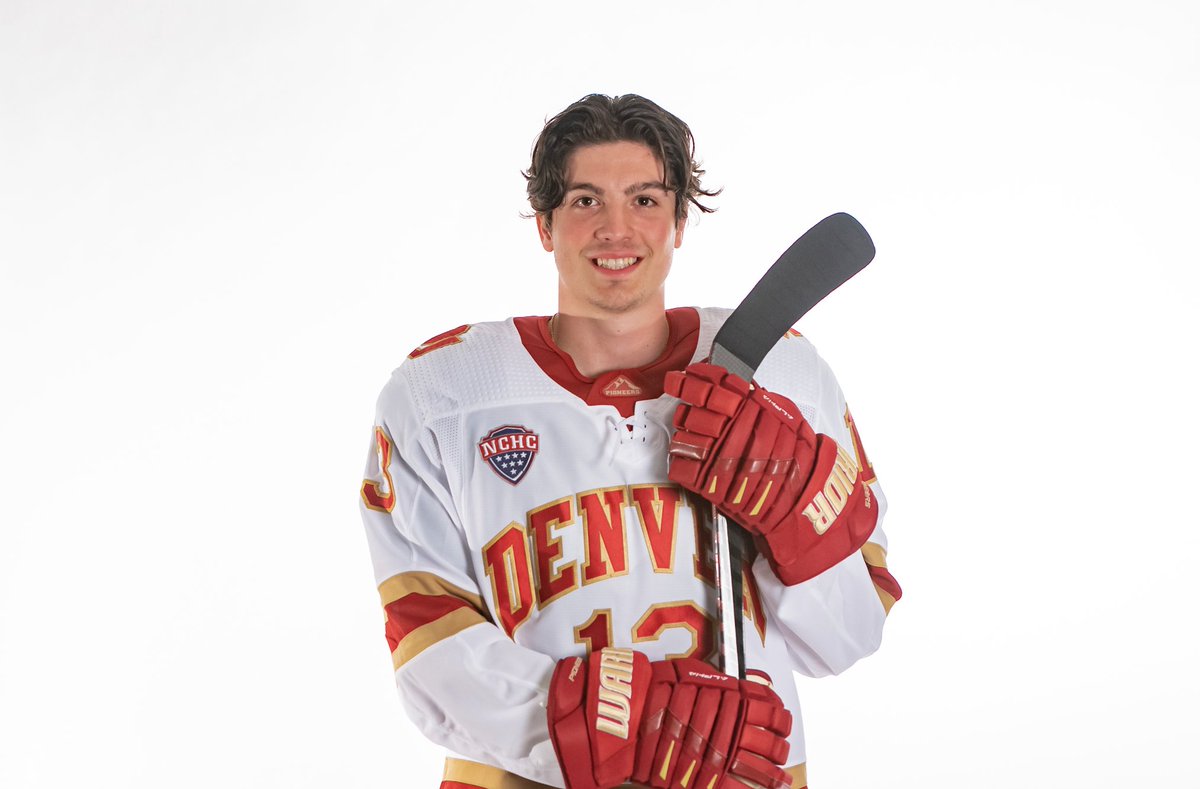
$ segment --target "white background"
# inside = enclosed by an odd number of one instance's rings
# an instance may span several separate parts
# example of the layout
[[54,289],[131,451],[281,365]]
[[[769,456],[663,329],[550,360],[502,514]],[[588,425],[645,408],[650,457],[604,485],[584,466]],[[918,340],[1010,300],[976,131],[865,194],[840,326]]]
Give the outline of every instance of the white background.
[[890,500],[891,565],[905,589],[879,653],[839,678],[803,682],[812,787],[1195,787],[1198,683],[1195,476],[1196,221],[1200,180],[1200,12],[1192,1],[742,3],[497,3],[0,0],[0,333],[3,355],[0,419],[0,785],[7,787],[436,787],[441,757],[408,724],[392,691],[390,663],[356,503],[377,391],[412,346],[459,323],[554,311],[554,272],[524,211],[522,169],[544,119],[587,92],[642,92],[690,122],[721,211],[691,223],[668,290],[669,304],[733,304],[792,238],[832,211],[853,212],[875,236],[878,259],[801,323],[840,376]]

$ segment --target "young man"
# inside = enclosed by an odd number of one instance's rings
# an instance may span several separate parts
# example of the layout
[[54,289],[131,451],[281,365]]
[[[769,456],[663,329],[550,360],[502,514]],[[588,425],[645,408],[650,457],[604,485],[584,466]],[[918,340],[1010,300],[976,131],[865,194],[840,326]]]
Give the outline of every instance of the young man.
[[[835,378],[807,341],[791,331],[763,361],[753,385],[702,362],[728,310],[665,307],[665,282],[691,206],[705,211],[691,133],[682,121],[643,97],[593,95],[576,102],[547,123],[534,148],[527,187],[542,246],[554,256],[560,284],[555,315],[459,326],[429,340],[411,353],[381,393],[361,499],[400,694],[408,714],[428,737],[449,750],[443,788],[623,787],[805,787],[805,753],[793,671],[813,676],[839,672],[878,647],[886,611],[901,593],[884,565],[886,542],[879,523],[885,504]],[[745,587],[746,681],[713,670],[715,597],[711,545],[704,516],[713,503],[752,533],[758,550]]]

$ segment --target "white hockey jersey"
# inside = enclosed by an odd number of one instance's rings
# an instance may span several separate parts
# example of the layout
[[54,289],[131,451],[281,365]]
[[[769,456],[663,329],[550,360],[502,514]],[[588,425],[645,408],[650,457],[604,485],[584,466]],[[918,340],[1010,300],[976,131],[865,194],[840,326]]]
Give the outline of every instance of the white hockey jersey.
[[[620,370],[589,380],[551,342],[544,317],[460,326],[423,344],[395,371],[381,395],[360,499],[399,690],[406,712],[426,735],[452,752],[446,778],[481,786],[564,786],[545,723],[545,696],[555,661],[609,645],[635,648],[655,660],[681,656],[714,657],[715,599],[710,539],[698,514],[709,506],[667,481],[667,452],[677,400],[662,393],[662,376],[704,356],[728,310],[686,308],[668,311],[672,337],[661,359],[641,370]],[[878,526],[863,552],[798,586],[784,587],[760,557],[746,575],[746,666],[766,671],[795,719],[790,756],[797,787],[804,785],[805,748],[793,670],[813,677],[841,671],[879,646],[884,617],[900,591],[885,568],[885,537]],[[755,381],[791,398],[814,428],[854,451],[883,513],[886,507],[834,376],[806,339],[791,331],[762,362]]]

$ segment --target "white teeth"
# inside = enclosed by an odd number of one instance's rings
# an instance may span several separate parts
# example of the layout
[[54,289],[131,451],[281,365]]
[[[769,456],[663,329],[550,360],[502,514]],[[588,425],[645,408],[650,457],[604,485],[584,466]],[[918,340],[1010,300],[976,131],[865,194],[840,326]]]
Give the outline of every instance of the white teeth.
[[595,259],[595,263],[601,267],[610,270],[621,270],[629,267],[637,262],[638,258],[634,257],[626,257],[628,258],[611,259],[599,258]]

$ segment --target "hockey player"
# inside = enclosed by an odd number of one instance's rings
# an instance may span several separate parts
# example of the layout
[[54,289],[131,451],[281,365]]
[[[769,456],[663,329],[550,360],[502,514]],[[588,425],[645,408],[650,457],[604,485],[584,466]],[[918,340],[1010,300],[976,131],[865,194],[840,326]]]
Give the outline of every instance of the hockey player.
[[[839,672],[877,648],[886,612],[901,593],[885,566],[884,501],[835,378],[808,341],[791,331],[762,362],[753,385],[703,362],[727,309],[665,308],[664,285],[690,209],[706,210],[690,129],[680,120],[644,97],[589,95],[546,123],[534,149],[526,184],[541,244],[554,258],[560,284],[556,314],[458,326],[426,341],[396,370],[380,395],[361,501],[400,696],[416,726],[449,751],[442,789],[662,787],[804,787],[806,758],[793,670],[812,677]],[[710,542],[702,515],[713,503],[753,534],[758,552],[745,576],[746,681],[713,670],[715,589]]]

